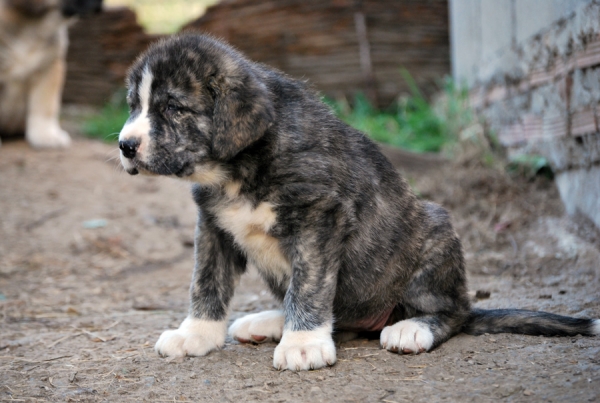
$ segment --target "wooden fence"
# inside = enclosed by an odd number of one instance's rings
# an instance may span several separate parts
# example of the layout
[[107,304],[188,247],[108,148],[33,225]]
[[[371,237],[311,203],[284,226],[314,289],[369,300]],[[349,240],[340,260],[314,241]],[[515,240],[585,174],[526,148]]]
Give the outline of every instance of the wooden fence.
[[[209,32],[228,41],[254,60],[268,64],[300,79],[308,79],[318,90],[332,97],[346,96],[351,97],[358,91],[364,92],[377,104],[385,106],[410,89],[401,73],[402,68],[407,69],[426,96],[437,90],[437,80],[450,72],[447,0],[368,0],[360,2],[349,0],[290,0],[272,1],[250,0],[228,0],[210,8],[204,16],[188,24],[184,29]],[[108,101],[117,88],[122,87],[127,68],[156,36],[146,34],[138,23],[134,12],[126,8],[111,8],[98,15],[81,20],[71,27],[67,77],[63,98],[64,102],[102,105]]]
[[63,96],[63,102],[99,105],[105,104],[111,97],[117,89],[123,87],[125,75],[128,68],[137,56],[141,52],[154,40],[159,37],[146,34],[141,26],[137,23],[136,15],[131,9],[123,8],[107,8],[100,14],[78,20],[69,30],[69,46],[67,60],[67,74]]
[[387,105],[401,94],[410,90],[400,70],[406,68],[426,96],[438,90],[437,81],[450,71],[448,21],[448,6],[446,0],[290,0],[272,1],[250,0],[226,0],[210,8],[204,16],[188,24],[184,29],[207,32],[226,40],[248,55],[251,59],[266,63],[298,78],[306,78],[321,91],[331,96],[350,96],[361,90],[382,107]]

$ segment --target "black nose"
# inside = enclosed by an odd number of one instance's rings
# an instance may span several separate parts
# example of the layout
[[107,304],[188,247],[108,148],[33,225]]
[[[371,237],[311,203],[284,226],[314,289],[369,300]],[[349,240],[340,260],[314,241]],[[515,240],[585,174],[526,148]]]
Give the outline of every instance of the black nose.
[[139,140],[135,139],[128,139],[130,140],[125,140],[119,141],[119,147],[122,152],[124,157],[130,159],[134,158],[138,149],[140,144]]

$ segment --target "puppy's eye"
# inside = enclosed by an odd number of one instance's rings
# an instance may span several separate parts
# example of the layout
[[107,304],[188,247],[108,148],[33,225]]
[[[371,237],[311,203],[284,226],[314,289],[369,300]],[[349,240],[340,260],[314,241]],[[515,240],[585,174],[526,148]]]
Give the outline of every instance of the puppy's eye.
[[129,114],[132,115],[139,109],[139,105],[137,105],[132,102],[133,103],[128,103]]
[[170,114],[172,114],[180,112],[183,109],[177,105],[173,103],[168,103],[166,107],[166,112]]

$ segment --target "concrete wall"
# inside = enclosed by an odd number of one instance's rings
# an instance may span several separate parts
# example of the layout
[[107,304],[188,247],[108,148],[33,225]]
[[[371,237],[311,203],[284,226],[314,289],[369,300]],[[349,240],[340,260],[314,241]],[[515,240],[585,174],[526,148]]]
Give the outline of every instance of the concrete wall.
[[518,45],[549,28],[552,24],[573,14],[575,10],[594,0],[449,0],[449,10],[451,25],[451,37],[452,71],[454,79],[470,86],[480,81],[488,79],[485,73],[490,70],[489,64],[502,63],[500,55],[511,47]]
[[556,181],[568,214],[581,213],[593,220],[600,229],[600,0],[450,0],[452,70],[455,80],[469,85],[472,104],[486,120],[501,142],[512,154],[533,153],[545,156],[556,173]]

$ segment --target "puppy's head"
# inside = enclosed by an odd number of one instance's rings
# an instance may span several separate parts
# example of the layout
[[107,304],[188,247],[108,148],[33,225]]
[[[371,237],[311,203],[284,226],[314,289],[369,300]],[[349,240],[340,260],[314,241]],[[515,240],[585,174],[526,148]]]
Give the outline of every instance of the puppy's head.
[[119,140],[122,164],[129,174],[141,173],[176,176],[200,182],[209,182],[216,177],[205,173],[225,165],[241,151],[262,137],[273,119],[273,107],[270,94],[261,77],[258,69],[233,49],[209,37],[198,35],[182,35],[159,42],[142,54],[129,71],[127,81],[130,116],[120,133]]

